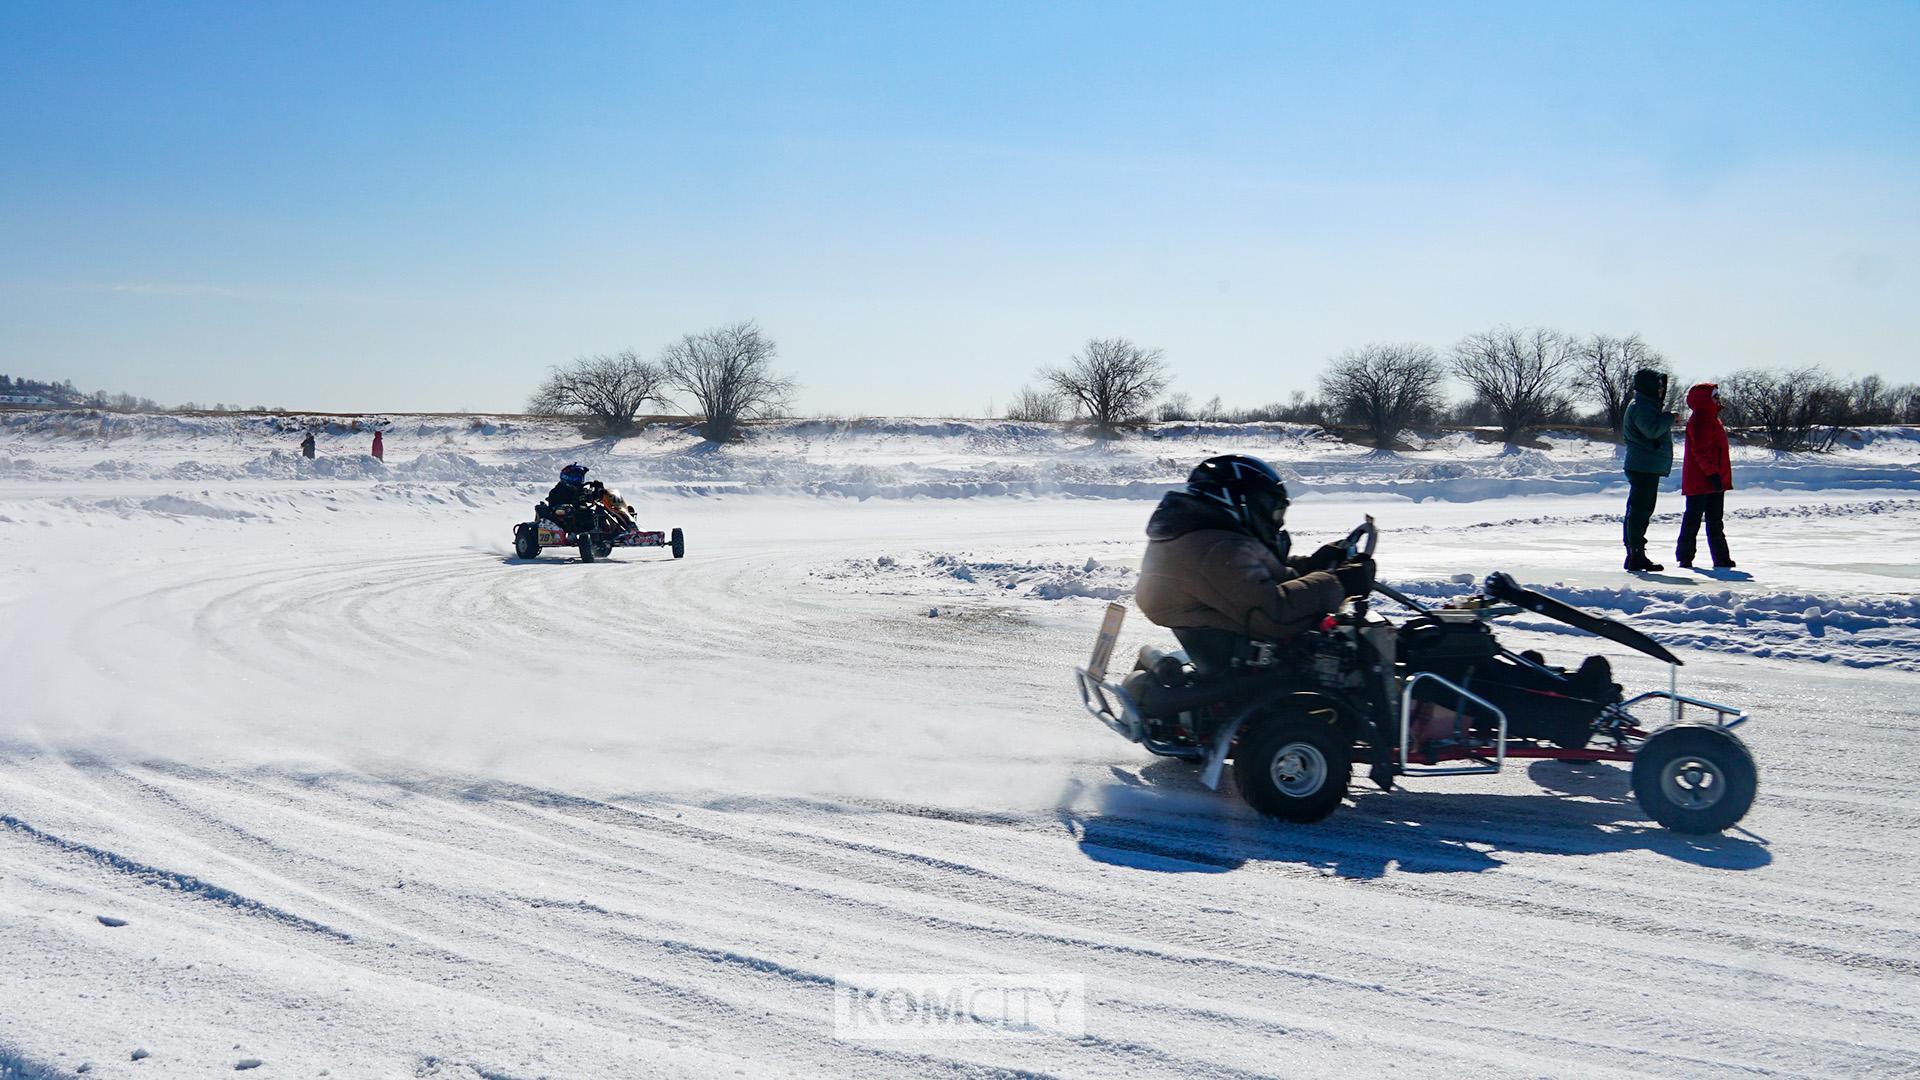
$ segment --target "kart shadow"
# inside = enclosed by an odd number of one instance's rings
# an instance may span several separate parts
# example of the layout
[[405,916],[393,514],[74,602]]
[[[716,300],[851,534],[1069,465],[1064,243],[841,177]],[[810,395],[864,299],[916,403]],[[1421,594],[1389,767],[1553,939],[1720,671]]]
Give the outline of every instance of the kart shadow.
[[[582,560],[576,555],[563,556],[557,555],[544,555],[531,559],[523,559],[515,555],[495,556],[501,565],[512,566],[532,566],[541,565],[557,567],[583,565]],[[623,559],[609,556],[596,559],[592,565],[599,566],[603,565],[616,566],[641,565],[647,562],[659,560],[644,557]]]
[[[580,565],[582,562],[577,555],[568,557],[537,557],[530,559],[524,559],[517,556],[510,555],[503,557],[499,560],[503,565],[514,566],[546,565],[551,566],[559,566]],[[607,560],[596,560],[596,564],[601,561]]]
[[1063,824],[1076,833],[1081,852],[1095,862],[1170,873],[1223,873],[1254,863],[1293,863],[1349,878],[1376,879],[1391,870],[1414,873],[1485,872],[1505,865],[1509,855],[1538,854],[1582,856],[1644,850],[1713,869],[1750,870],[1769,865],[1773,856],[1764,844],[1736,836],[1687,836],[1658,827],[1643,816],[1631,792],[1626,770],[1611,765],[1538,761],[1526,770],[1541,793],[1503,794],[1449,790],[1449,781],[1414,781],[1420,787],[1379,793],[1358,773],[1352,796],[1331,818],[1306,826],[1262,819],[1238,799],[1229,779],[1218,793],[1205,790],[1191,764],[1160,760],[1136,771],[1114,768],[1112,782],[1094,792],[1092,813],[1062,812]]

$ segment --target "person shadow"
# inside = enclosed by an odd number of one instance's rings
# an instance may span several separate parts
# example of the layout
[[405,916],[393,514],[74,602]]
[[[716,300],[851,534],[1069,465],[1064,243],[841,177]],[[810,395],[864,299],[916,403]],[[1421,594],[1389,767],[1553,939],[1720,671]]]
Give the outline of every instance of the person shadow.
[[1679,576],[1670,574],[1648,571],[1634,571],[1633,576],[1643,581],[1657,584],[1690,585],[1698,583],[1695,578]]
[[1518,853],[1583,856],[1644,850],[1704,867],[1745,871],[1767,866],[1773,858],[1765,841],[1738,835],[1690,836],[1669,831],[1646,819],[1632,794],[1627,770],[1612,764],[1536,760],[1524,770],[1537,791],[1516,794],[1457,790],[1472,778],[1420,779],[1391,793],[1374,791],[1359,773],[1348,800],[1327,819],[1307,825],[1266,820],[1240,800],[1230,778],[1215,792],[1206,791],[1193,764],[1160,758],[1138,769],[1110,767],[1108,782],[1064,800],[1058,816],[1088,859],[1105,864],[1170,873],[1226,873],[1253,863],[1292,863],[1348,878],[1374,879],[1394,870],[1410,873],[1476,873],[1497,869]]
[[1734,582],[1749,582],[1755,580],[1751,573],[1736,569],[1695,567],[1694,572],[1703,577],[1717,581]]

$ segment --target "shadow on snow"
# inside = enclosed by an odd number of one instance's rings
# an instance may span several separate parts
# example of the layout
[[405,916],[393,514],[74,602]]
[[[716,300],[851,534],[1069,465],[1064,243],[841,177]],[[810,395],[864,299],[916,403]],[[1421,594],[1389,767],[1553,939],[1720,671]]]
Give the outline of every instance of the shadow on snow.
[[1113,767],[1111,783],[1094,792],[1095,812],[1060,811],[1062,823],[1076,834],[1081,850],[1094,861],[1161,872],[1224,873],[1251,863],[1294,863],[1351,878],[1378,878],[1391,869],[1411,873],[1482,872],[1500,867],[1513,854],[1589,855],[1643,850],[1714,869],[1751,870],[1770,864],[1772,855],[1764,843],[1729,835],[1687,836],[1653,825],[1639,810],[1625,769],[1602,763],[1534,762],[1526,769],[1540,793],[1502,794],[1448,789],[1459,780],[1414,780],[1417,788],[1378,793],[1359,776],[1348,802],[1322,823],[1299,825],[1263,819],[1238,799],[1228,782],[1219,793],[1206,791],[1191,764],[1160,760],[1134,771]]

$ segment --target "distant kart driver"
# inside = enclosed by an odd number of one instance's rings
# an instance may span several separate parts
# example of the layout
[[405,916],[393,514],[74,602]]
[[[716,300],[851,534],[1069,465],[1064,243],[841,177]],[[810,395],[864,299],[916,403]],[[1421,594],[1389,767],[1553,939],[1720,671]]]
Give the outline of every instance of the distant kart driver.
[[1135,600],[1150,621],[1173,630],[1202,675],[1219,673],[1243,658],[1252,642],[1282,643],[1309,629],[1339,608],[1344,598],[1369,594],[1375,576],[1371,558],[1347,561],[1341,544],[1326,544],[1308,556],[1292,556],[1283,517],[1290,502],[1282,479],[1269,464],[1248,455],[1227,455],[1204,460],[1190,473],[1185,490],[1167,493],[1146,526],[1149,543],[1140,570]]
[[586,480],[589,468],[576,462],[562,468],[558,482],[550,491],[545,502],[536,507],[536,517],[552,521],[570,533],[591,519],[588,510],[591,496]]

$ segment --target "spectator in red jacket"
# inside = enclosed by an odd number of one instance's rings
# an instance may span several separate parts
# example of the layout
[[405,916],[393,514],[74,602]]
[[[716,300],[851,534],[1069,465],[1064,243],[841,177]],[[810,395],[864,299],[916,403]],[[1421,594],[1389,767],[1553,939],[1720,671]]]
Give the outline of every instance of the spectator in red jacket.
[[378,460],[384,461],[384,455],[383,436],[381,431],[375,430],[373,434],[371,456]]
[[1715,383],[1700,383],[1690,389],[1685,400],[1691,412],[1686,424],[1682,481],[1685,509],[1675,555],[1681,567],[1692,567],[1699,527],[1704,522],[1715,569],[1730,569],[1735,566],[1723,530],[1724,493],[1732,487],[1729,441],[1721,420],[1719,394]]

